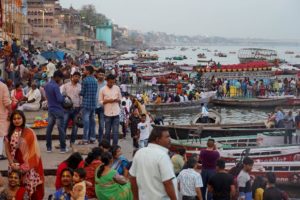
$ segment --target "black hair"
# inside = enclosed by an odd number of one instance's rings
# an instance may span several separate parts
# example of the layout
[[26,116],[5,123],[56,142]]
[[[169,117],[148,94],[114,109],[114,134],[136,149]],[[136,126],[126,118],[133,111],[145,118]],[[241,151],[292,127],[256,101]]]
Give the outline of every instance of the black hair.
[[21,181],[22,175],[22,174],[20,170],[11,170],[10,172],[9,170],[8,177],[12,174],[14,173],[17,174],[18,177]]
[[107,81],[110,80],[115,80],[115,76],[112,74],[108,74],[110,75],[107,75],[106,79]]
[[78,152],[76,152],[72,154],[63,162],[66,162],[68,167],[74,170],[75,169],[77,168],[79,164],[83,159],[80,153]]
[[64,78],[64,74],[59,70],[56,70],[53,75],[53,78]]
[[93,74],[94,70],[95,69],[91,66],[86,66],[85,69],[87,71],[91,74]]
[[67,171],[70,172],[71,176],[73,176],[74,172],[73,174],[74,170],[68,167],[66,168],[65,168],[61,171],[60,176],[61,178],[63,174],[63,173]]
[[97,71],[97,73],[101,73],[105,74],[105,69],[101,68],[100,67]]
[[181,148],[179,149],[178,150],[178,154],[182,156],[186,154],[186,149],[182,148]]
[[218,161],[217,159],[216,166],[220,169],[225,169],[225,161],[221,159],[219,159]]
[[144,117],[146,117],[146,115],[147,114],[143,113],[139,116]]
[[25,129],[26,122],[26,118],[24,112],[19,110],[15,110],[15,112],[14,110],[10,116],[10,124],[8,130],[8,135],[7,135],[9,142],[11,139],[11,137],[16,127],[13,122],[13,119],[16,114],[19,114],[21,117],[23,121],[22,125],[20,126],[23,132],[24,127]]
[[98,169],[97,173],[97,177],[100,178],[104,170],[105,165],[106,166],[109,166],[111,159],[112,161],[112,157],[111,153],[108,152],[104,152],[101,157],[102,164]]
[[126,101],[122,101],[121,104],[123,106],[127,105],[126,104]]
[[209,138],[208,141],[209,142],[214,142],[215,144],[215,140],[213,138]]
[[99,147],[106,148],[104,149],[109,149],[110,151],[111,146],[109,141],[105,139],[103,139],[99,145]]
[[276,177],[275,173],[271,172],[267,172],[266,175],[266,177],[269,183],[271,184],[275,184],[276,182]]
[[86,177],[86,172],[84,168],[78,168],[74,170],[74,174],[76,172],[79,176],[81,179],[85,179]]
[[169,131],[168,128],[160,127],[154,127],[150,135],[148,141],[149,139],[149,143],[153,143],[158,139],[162,137],[163,133],[164,132]]
[[119,145],[114,145],[111,149],[112,156],[115,157],[116,156],[117,150],[121,148]]
[[81,76],[81,74],[80,73],[76,71],[77,72],[74,72],[72,76],[78,75],[76,76]]
[[97,147],[93,148],[91,152],[89,152],[85,160],[85,166],[87,166],[93,162],[91,161],[93,161],[98,158],[102,156],[100,155],[104,152],[103,151],[100,147]]
[[256,176],[252,185],[252,196],[254,200],[256,190],[259,188],[265,189],[266,187],[267,182],[266,182],[262,176]]
[[50,58],[47,60],[50,62],[53,60]]
[[15,88],[17,88],[22,85],[20,82],[18,82],[15,84]]
[[243,165],[253,165],[254,163],[253,159],[252,159],[249,157],[245,157],[243,161]]
[[193,158],[195,157],[190,157],[187,161],[187,168],[194,168],[197,163],[197,159]]

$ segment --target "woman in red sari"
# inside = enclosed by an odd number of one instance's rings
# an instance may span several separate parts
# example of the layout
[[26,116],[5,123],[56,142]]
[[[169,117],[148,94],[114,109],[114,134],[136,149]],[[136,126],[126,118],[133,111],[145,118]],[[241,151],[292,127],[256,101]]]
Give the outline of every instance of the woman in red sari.
[[12,104],[11,105],[13,111],[17,109],[18,104],[24,97],[23,88],[22,90],[22,85],[19,83],[18,82],[15,86],[15,89],[12,90],[11,93]]
[[6,153],[9,163],[9,170],[18,170],[22,172],[22,183],[25,187],[31,199],[38,200],[42,200],[44,195],[44,174],[39,145],[35,134],[32,129],[25,127],[26,121],[25,115],[22,111],[16,110],[11,115],[10,120],[10,124],[8,134],[5,139],[5,145]]
[[0,194],[0,199],[7,200],[29,200],[29,197],[27,192],[25,188],[21,186],[21,173],[18,171],[13,170],[13,171],[10,172],[8,176],[8,187],[3,190]]

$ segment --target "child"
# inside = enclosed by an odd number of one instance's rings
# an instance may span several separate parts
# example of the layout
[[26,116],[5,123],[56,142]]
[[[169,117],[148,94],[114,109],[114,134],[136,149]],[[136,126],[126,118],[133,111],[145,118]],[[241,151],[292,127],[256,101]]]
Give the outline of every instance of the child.
[[148,139],[150,134],[148,124],[146,121],[146,114],[141,114],[141,121],[142,122],[138,123],[138,127],[139,143],[139,148],[142,148],[147,146],[148,144]]
[[133,139],[133,147],[138,148],[139,148],[138,139],[138,131],[137,126],[140,121],[140,117],[139,112],[137,108],[135,108],[133,112],[129,118],[129,122],[131,134],[131,136]]
[[120,124],[122,128],[123,136],[124,140],[126,138],[127,126],[126,128],[127,122],[127,118],[128,112],[126,106],[126,101],[122,101],[121,106],[120,113],[119,118],[120,116]]
[[73,189],[71,193],[71,200],[85,200],[86,190],[86,181],[85,183],[86,172],[83,168],[79,168],[74,170],[73,179],[74,184]]
[[239,174],[237,178],[238,187],[239,191],[239,200],[252,200],[252,194],[251,179],[249,173],[251,172],[254,162],[251,158],[247,157],[245,157],[243,161],[243,168]]

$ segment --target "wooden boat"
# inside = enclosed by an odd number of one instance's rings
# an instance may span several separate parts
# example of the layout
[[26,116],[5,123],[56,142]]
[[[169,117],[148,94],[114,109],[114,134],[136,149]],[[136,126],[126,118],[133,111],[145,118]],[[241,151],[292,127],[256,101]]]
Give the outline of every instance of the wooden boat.
[[[250,174],[256,176],[261,176],[265,177],[266,172],[271,172],[275,173],[276,177],[276,183],[280,185],[286,185],[300,187],[300,162],[298,161],[293,162],[286,161],[282,162],[255,162],[251,172]],[[226,170],[229,170],[236,166],[236,163],[226,163]]]
[[[214,139],[216,143],[217,148],[226,149],[244,148],[251,147],[257,147],[274,146],[283,145],[284,143],[283,137],[285,132],[286,131],[280,131],[278,132],[270,133],[266,133],[254,135],[244,136],[239,136],[219,137],[215,137]],[[171,142],[171,150],[176,151],[177,151],[177,149],[183,148],[189,151],[197,151],[203,148],[206,148],[206,142],[213,137],[200,138],[196,135],[190,135],[188,139],[182,140],[178,140],[172,139]]]
[[265,107],[274,107],[279,106],[286,105],[288,101],[286,98],[270,99],[271,98],[263,99],[255,98],[243,99],[229,98],[225,98],[223,99],[213,99],[212,102],[213,104],[218,105],[224,106],[241,107],[262,108],[261,107],[267,108]]
[[148,111],[153,112],[157,112],[174,110],[193,109],[200,108],[202,103],[206,104],[210,102],[212,98],[213,97],[205,97],[198,100],[189,101],[183,102],[179,102],[165,103],[157,104],[151,103],[146,105],[147,112]]
[[236,124],[206,125],[208,126],[202,125],[167,125],[159,126],[155,125],[153,126],[168,128],[171,138],[176,140],[181,139],[189,139],[190,135],[198,135],[196,136],[200,138],[211,137],[216,138],[216,137],[239,136],[256,135],[260,133],[272,133],[280,131],[284,131],[287,129],[281,128],[269,128],[271,129],[266,128],[264,123],[244,123],[242,124]]
[[192,124],[197,125],[203,125],[216,124],[220,124],[222,120],[221,115],[217,112],[213,110],[209,110],[208,113],[208,123],[203,123],[203,118],[201,113],[197,114],[192,120]]

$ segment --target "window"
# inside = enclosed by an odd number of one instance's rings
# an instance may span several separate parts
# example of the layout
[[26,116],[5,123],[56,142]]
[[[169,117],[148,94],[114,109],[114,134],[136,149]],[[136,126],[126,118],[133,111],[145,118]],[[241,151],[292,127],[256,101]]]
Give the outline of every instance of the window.
[[286,166],[276,166],[275,168],[274,166],[274,171],[288,171],[288,167]]
[[300,166],[291,166],[290,169],[290,171],[300,171]]

